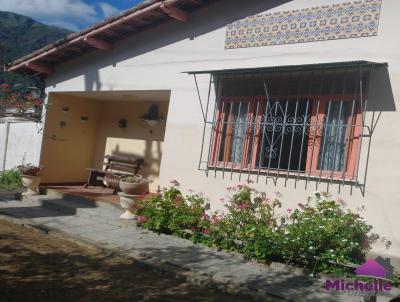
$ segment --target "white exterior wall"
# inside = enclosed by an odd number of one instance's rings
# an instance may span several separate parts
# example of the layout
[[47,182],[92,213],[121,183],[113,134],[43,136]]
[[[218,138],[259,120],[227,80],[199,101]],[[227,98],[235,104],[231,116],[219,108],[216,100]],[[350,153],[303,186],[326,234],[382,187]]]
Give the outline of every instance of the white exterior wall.
[[[33,122],[10,121],[8,135],[7,146],[5,141],[7,133],[7,129],[6,122],[0,122],[0,172],[4,168],[7,170],[12,169],[24,162],[27,163],[32,163],[34,166],[39,164],[42,136],[38,130],[40,129],[40,125]],[[5,159],[5,165],[3,164]]]
[[[185,190],[189,188],[200,191],[211,197],[214,208],[223,208],[219,198],[226,196],[225,187],[239,183],[236,174],[233,180],[212,173],[207,177],[204,172],[198,170],[203,122],[193,77],[188,75],[184,71],[276,66],[281,65],[293,65],[360,60],[389,63],[389,74],[393,96],[386,99],[376,96],[374,103],[378,108],[381,102],[392,102],[393,110],[382,113],[371,144],[366,191],[364,197],[359,189],[342,187],[340,191],[334,185],[329,189],[333,196],[343,198],[352,209],[365,205],[368,210],[363,214],[374,227],[375,231],[393,241],[393,247],[387,252],[380,245],[375,250],[395,256],[400,254],[400,193],[400,156],[400,137],[397,133],[400,128],[400,58],[399,51],[400,27],[396,26],[400,9],[400,2],[396,0],[383,0],[378,37],[373,37],[229,50],[224,49],[226,25],[233,19],[266,11],[285,11],[346,1],[310,0],[278,1],[252,0],[229,0],[216,3],[191,15],[188,23],[173,21],[116,43],[114,52],[108,53],[97,51],[61,65],[47,81],[47,93],[68,91],[147,90],[171,90],[171,94],[160,176],[161,185],[168,185],[171,179],[178,179]],[[295,185],[293,180],[286,181],[279,179],[276,184],[271,180],[265,185],[265,178],[261,177],[257,187],[272,194],[275,190],[282,193],[285,207],[291,207],[302,201],[316,189],[326,191],[326,184],[317,186],[312,182],[307,186],[302,180]],[[207,97],[208,76],[199,77],[203,100]]]

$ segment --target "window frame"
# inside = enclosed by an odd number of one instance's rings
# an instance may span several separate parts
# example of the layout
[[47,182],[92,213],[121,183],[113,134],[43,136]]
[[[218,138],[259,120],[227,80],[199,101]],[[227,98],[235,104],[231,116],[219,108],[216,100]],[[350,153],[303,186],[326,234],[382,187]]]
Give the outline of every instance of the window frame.
[[[362,113],[361,102],[356,100],[361,96],[359,94],[342,94],[338,95],[320,96],[319,99],[319,108],[317,108],[318,102],[313,102],[313,106],[311,115],[310,130],[306,164],[306,171],[311,175],[322,177],[336,178],[354,179],[356,175],[357,163],[359,159],[360,140],[362,133]],[[314,126],[323,124],[325,126],[324,121],[326,117],[326,109],[329,105],[329,102],[352,102],[354,106],[352,104],[352,111],[347,118],[347,122],[345,139],[346,143],[345,148],[344,171],[334,171],[318,169],[319,152],[321,147],[321,142],[323,139],[323,132],[315,138],[311,136],[311,133],[318,133]],[[312,139],[313,144],[309,145]]]
[[[258,149],[262,115],[263,110],[259,108],[258,113],[256,112],[257,102],[261,105],[265,98],[265,96],[221,96],[218,101],[217,116],[213,131],[214,131],[214,136],[212,144],[211,162],[210,167],[219,168],[229,168],[233,169],[246,168],[255,165],[257,152],[252,152]],[[245,141],[242,153],[242,162],[240,163],[229,161],[229,153],[233,138],[232,131],[234,130],[232,126],[232,105],[230,105],[231,110],[227,121],[225,121],[226,112],[225,111],[225,104],[229,104],[240,103],[240,102],[249,104],[248,105],[247,117],[245,133]],[[252,151],[251,158],[249,161],[249,149],[251,136],[252,132],[249,128],[249,124],[252,124],[253,118],[257,115],[257,119],[254,136],[254,145]],[[223,156],[224,160],[220,161],[219,159],[221,151],[221,143],[223,135],[224,125],[227,122],[226,136],[223,151]]]
[[[310,113],[310,118],[306,157],[305,171],[296,171],[279,168],[268,168],[257,166],[257,160],[260,150],[262,131],[266,125],[262,125],[263,114],[267,103],[267,96],[224,96],[220,95],[217,99],[216,122],[213,128],[213,135],[209,168],[220,169],[218,168],[235,170],[235,171],[244,169],[250,172],[279,173],[283,171],[288,175],[292,174],[324,178],[354,180],[357,174],[357,167],[360,155],[360,148],[362,132],[362,103],[360,93],[355,94],[307,95],[274,95],[269,97],[270,100],[306,99],[313,104]],[[323,135],[311,135],[316,131],[315,126],[322,125],[325,130],[324,122],[326,117],[325,111],[330,102],[352,102],[350,114],[347,119],[345,142],[346,142],[344,154],[344,171],[317,170],[318,164],[320,147]],[[226,113],[224,106],[228,104],[240,103],[247,102],[248,108],[245,135],[245,142],[242,153],[242,162],[240,163],[229,161],[229,152],[233,136],[231,123],[233,118],[232,111]],[[223,135],[224,126],[226,115],[228,115],[226,135],[225,140],[229,139],[228,143],[224,142],[223,161],[219,160]],[[257,116],[254,128],[254,134],[249,128],[249,120],[251,124],[255,115]],[[253,147],[250,151],[251,136],[253,136]]]

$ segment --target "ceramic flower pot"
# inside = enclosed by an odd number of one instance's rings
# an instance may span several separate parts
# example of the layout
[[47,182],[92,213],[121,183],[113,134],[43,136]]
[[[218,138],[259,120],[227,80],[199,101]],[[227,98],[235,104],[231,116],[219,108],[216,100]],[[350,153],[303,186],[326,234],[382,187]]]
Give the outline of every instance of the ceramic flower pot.
[[147,191],[148,191],[148,182],[134,183],[130,182],[126,182],[122,180],[119,183],[120,189],[124,192],[122,193],[134,195],[139,195]]
[[140,201],[139,199],[139,195],[126,194],[122,192],[118,193],[118,194],[120,198],[120,203],[121,207],[126,211],[120,216],[120,219],[128,220],[132,220],[136,219],[136,207]]
[[23,175],[21,175],[22,183],[25,188],[27,188],[27,191],[23,193],[24,196],[28,196],[39,195],[39,190],[38,188],[41,181],[41,176]]

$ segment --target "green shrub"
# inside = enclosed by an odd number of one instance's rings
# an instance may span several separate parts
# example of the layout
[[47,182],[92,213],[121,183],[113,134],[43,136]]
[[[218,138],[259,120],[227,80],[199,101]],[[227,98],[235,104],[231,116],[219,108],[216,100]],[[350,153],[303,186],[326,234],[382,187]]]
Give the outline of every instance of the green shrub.
[[191,232],[205,232],[209,225],[209,222],[205,213],[207,206],[206,200],[200,195],[193,195],[184,197],[178,189],[174,188],[170,188],[161,194],[144,200],[141,207],[138,210],[138,221],[144,225],[142,226],[157,232],[169,234],[175,234],[180,236],[184,236],[184,234],[191,234]]
[[172,234],[211,246],[230,251],[240,252],[247,258],[266,262],[277,261],[309,268],[316,272],[346,272],[343,264],[352,263],[361,264],[365,259],[365,254],[380,236],[370,233],[372,228],[360,215],[345,208],[343,204],[317,192],[312,195],[305,204],[299,203],[295,209],[288,209],[283,212],[279,193],[273,198],[268,198],[264,192],[259,192],[247,185],[241,185],[228,189],[235,192],[226,205],[227,210],[224,214],[212,213],[210,218],[206,213],[209,208],[208,200],[200,194],[191,194],[184,197],[176,187],[172,187],[161,192],[156,196],[144,200],[138,212],[138,221],[142,226],[160,233]]
[[341,264],[352,263],[361,264],[365,259],[365,255],[372,245],[379,237],[377,234],[369,234],[372,228],[360,215],[344,208],[340,203],[316,192],[313,197],[304,205],[300,204],[298,208],[293,211],[286,217],[282,225],[285,230],[285,237],[281,244],[282,255],[285,261],[306,266],[316,266],[317,270],[326,272],[332,269],[330,262]]
[[20,174],[17,170],[5,170],[7,171],[0,172],[0,188],[5,189],[15,189],[23,186],[22,185]]

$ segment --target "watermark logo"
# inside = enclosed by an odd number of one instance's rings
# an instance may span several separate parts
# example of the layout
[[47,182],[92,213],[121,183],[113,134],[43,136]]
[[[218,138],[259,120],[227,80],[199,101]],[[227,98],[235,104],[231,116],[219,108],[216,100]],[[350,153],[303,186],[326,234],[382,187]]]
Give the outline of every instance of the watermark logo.
[[393,277],[393,271],[394,267],[390,264],[390,259],[384,259],[381,257],[374,259],[370,258],[364,263],[356,268],[355,271],[357,277],[367,277],[372,279],[374,281],[362,281],[358,279],[352,280],[334,279],[336,280],[326,280],[325,289],[329,291],[333,290],[340,291],[346,291],[350,294],[364,296],[370,294],[375,294],[379,293],[383,294],[388,292],[392,289],[392,285],[391,281]]
[[393,276],[393,266],[390,265],[390,261],[386,260],[381,257],[379,257],[375,259],[370,258],[363,264],[358,267],[355,271],[358,276],[374,277],[378,278],[387,279],[391,279]]

